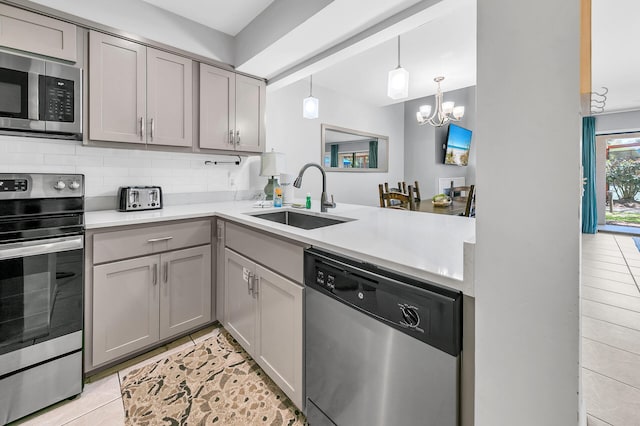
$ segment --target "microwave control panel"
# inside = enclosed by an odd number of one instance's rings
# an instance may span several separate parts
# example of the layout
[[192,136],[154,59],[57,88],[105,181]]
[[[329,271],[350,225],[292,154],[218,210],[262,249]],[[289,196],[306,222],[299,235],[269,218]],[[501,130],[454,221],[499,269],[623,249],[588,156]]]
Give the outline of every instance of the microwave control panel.
[[39,75],[39,91],[40,95],[39,104],[39,110],[40,120],[60,122],[74,122],[74,81],[55,77]]

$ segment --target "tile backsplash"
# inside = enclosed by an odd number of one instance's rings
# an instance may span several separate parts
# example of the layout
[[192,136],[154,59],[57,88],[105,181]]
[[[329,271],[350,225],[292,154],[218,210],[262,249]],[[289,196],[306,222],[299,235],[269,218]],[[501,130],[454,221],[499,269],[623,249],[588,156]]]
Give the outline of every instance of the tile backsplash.
[[253,187],[260,188],[260,183],[256,182],[260,161],[258,156],[243,157],[239,167],[233,164],[205,165],[205,160],[218,161],[233,161],[238,157],[189,153],[162,152],[82,146],[82,142],[0,135],[0,173],[26,172],[31,173],[77,173],[84,174],[86,183],[85,193],[86,197],[115,197],[118,186],[141,185],[160,185],[165,194],[201,193],[206,192],[240,192],[246,193]]

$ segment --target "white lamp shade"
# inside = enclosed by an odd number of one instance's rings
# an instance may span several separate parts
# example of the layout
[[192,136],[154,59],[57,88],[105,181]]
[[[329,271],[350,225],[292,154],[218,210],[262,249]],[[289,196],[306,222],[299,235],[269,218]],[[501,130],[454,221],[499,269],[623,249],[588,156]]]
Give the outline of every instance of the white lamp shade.
[[453,114],[454,118],[459,119],[463,117],[464,116],[465,108],[464,106],[458,106],[453,108]]
[[419,107],[419,112],[425,119],[429,117],[431,113],[431,105],[423,105]]
[[309,96],[303,100],[303,117],[309,119],[314,119],[318,118],[319,114],[319,101],[316,97]]
[[453,111],[455,103],[451,101],[447,102],[443,102],[442,105],[442,109],[443,113],[447,114],[451,114]]
[[276,152],[272,150],[271,152],[266,152],[261,155],[261,167],[260,176],[276,176],[286,171],[285,158],[283,153]]
[[416,117],[418,122],[422,123],[425,119],[420,111],[419,111],[417,112],[416,113]]
[[408,97],[409,75],[408,71],[403,68],[399,67],[395,69],[390,71],[388,75],[388,96],[393,99],[402,99]]

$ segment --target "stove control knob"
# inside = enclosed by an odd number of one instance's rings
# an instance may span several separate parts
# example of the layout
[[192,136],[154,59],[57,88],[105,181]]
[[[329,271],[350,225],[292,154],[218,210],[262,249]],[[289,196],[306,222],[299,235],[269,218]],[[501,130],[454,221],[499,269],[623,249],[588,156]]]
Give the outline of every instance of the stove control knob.
[[53,187],[57,190],[62,190],[66,187],[65,183],[61,180],[60,180],[56,182]]
[[80,183],[76,181],[72,181],[69,185],[69,188],[73,190],[75,190],[79,188],[80,187]]

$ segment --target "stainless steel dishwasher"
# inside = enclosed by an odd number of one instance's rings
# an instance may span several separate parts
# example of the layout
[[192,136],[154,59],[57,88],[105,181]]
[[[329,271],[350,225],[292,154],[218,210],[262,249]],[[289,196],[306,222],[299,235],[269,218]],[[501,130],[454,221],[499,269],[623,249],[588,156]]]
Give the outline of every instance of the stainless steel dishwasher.
[[459,416],[459,364],[462,336],[462,293],[416,280],[370,265],[311,248],[305,251],[304,270],[306,290],[305,313],[305,341],[306,413],[311,426],[336,425],[340,426],[375,425],[392,425],[457,426]]

